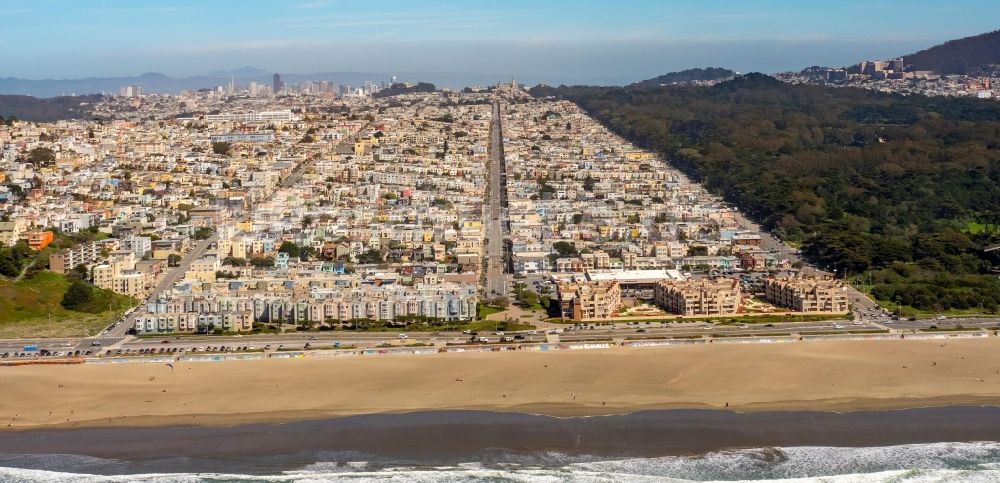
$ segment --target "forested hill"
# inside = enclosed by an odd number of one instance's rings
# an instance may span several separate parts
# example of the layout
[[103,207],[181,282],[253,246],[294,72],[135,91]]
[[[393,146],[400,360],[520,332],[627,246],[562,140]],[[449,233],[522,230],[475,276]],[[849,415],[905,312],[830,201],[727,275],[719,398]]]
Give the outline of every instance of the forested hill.
[[910,55],[904,56],[904,62],[912,66],[913,70],[927,70],[942,74],[971,74],[996,71],[1000,60],[1000,30],[969,37],[953,40]]
[[787,240],[802,243],[805,255],[818,265],[836,269],[840,276],[873,270],[876,296],[928,310],[985,306],[994,308],[1000,301],[1000,280],[988,273],[996,262],[982,248],[1000,241],[1000,105],[994,100],[890,95],[867,90],[786,84],[761,74],[750,74],[710,87],[676,86],[653,88],[566,87],[533,89],[534,96],[554,95],[574,101],[607,126],[641,146],[663,153],[672,164],[706,185]]
[[666,74],[650,79],[631,84],[629,87],[658,87],[662,85],[666,85],[691,82],[696,81],[709,81],[727,78],[735,76],[735,72],[725,68],[710,67],[706,68],[695,68]]
[[376,98],[382,98],[411,93],[432,92],[436,91],[435,85],[430,83],[421,82],[414,85],[408,85],[400,83],[395,83],[373,95]]
[[48,98],[38,98],[22,95],[0,95],[0,116],[8,119],[13,118],[36,122],[49,122],[68,119],[85,119],[89,118],[94,103],[98,102],[102,99],[102,95],[68,96]]

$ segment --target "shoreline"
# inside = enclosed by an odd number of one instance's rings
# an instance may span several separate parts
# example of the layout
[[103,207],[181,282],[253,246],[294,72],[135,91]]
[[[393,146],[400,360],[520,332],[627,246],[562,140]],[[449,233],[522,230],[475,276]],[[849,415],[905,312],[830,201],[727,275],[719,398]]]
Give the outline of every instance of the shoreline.
[[[431,411],[400,414],[374,414],[276,424],[250,424],[220,427],[197,426],[51,429],[0,434],[0,466],[37,467],[52,471],[74,471],[72,455],[103,460],[95,463],[114,474],[174,473],[180,463],[187,472],[209,471],[215,473],[270,474],[299,470],[314,464],[339,464],[358,460],[375,467],[458,465],[470,461],[493,465],[509,463],[543,465],[555,458],[568,460],[651,458],[674,456],[698,457],[709,453],[753,450],[766,462],[781,462],[787,449],[798,447],[858,448],[945,443],[969,443],[995,441],[1000,424],[1000,407],[955,407],[837,413],[806,411],[776,411],[741,413],[731,411],[687,409],[644,411],[629,414],[570,419],[517,413],[478,411]],[[64,463],[72,468],[59,470]]]
[[282,425],[332,420],[365,416],[399,416],[428,413],[475,412],[543,417],[561,420],[579,420],[612,416],[629,416],[643,412],[705,411],[749,415],[761,413],[791,413],[804,412],[829,415],[849,415],[855,413],[875,414],[903,411],[958,408],[1000,409],[1000,397],[958,395],[927,398],[901,399],[859,399],[847,401],[785,401],[726,407],[700,403],[655,404],[618,408],[563,405],[528,404],[521,406],[498,407],[492,406],[462,406],[433,409],[418,409],[346,412],[342,413],[320,410],[275,411],[232,414],[213,414],[143,415],[82,420],[23,427],[0,428],[0,435],[55,430],[81,430],[101,428],[130,428],[153,429],[176,428],[232,428],[255,425]]
[[562,418],[626,414],[656,410],[727,410],[731,412],[808,411],[840,413],[962,406],[1000,406],[1000,337],[950,340],[826,341],[803,344],[730,344],[540,352],[463,353],[361,358],[249,360],[236,363],[174,362],[173,370],[164,364],[84,364],[68,366],[25,366],[0,368],[0,383],[8,394],[0,403],[0,434],[47,429],[201,426],[228,427],[259,423],[280,424],[364,415],[406,414],[430,411],[481,411],[543,415]]

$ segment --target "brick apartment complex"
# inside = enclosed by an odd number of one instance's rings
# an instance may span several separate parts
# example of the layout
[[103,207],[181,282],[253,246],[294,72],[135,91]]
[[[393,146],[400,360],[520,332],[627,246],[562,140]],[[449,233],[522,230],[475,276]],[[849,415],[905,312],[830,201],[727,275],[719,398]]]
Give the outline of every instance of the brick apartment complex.
[[617,280],[610,281],[574,282],[557,284],[557,298],[560,305],[561,317],[568,319],[576,320],[595,319],[606,319],[616,315],[621,304],[621,289]]
[[742,298],[740,287],[736,279],[721,279],[680,281],[676,280],[663,280],[657,283],[654,289],[654,302],[659,306],[672,313],[686,316],[735,314],[740,310]]
[[815,312],[838,313],[848,312],[849,308],[848,298],[845,293],[843,282],[827,277],[798,277],[794,278],[773,278],[765,281],[765,298],[770,303],[799,312]]

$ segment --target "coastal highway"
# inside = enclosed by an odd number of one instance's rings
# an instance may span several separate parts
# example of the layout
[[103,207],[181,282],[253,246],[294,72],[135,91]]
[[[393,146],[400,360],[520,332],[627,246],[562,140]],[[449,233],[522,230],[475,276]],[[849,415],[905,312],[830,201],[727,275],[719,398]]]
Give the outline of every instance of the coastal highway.
[[[468,343],[471,334],[453,331],[427,332],[373,332],[327,331],[234,336],[174,335],[128,339],[112,347],[92,346],[93,339],[78,338],[33,340],[0,340],[0,355],[23,352],[23,345],[35,345],[53,352],[88,354],[127,354],[204,349],[225,347],[230,350],[245,347],[249,350],[278,349],[279,345],[286,349],[302,349],[307,343],[313,348],[331,348],[336,345],[363,348],[418,343],[432,345]],[[605,326],[581,324],[561,326],[559,333],[554,335],[561,342],[642,340],[647,339],[743,336],[778,334],[843,333],[878,330],[882,326],[872,323],[836,320],[807,322],[779,322],[771,324],[718,325],[701,322],[635,322],[630,324],[622,322]],[[955,328],[994,330],[1000,329],[1000,319],[963,319],[903,321],[894,322],[887,325],[904,333],[928,329],[932,324],[945,332]],[[516,342],[543,342],[552,340],[553,335],[541,330],[505,333],[509,336],[521,336]],[[493,331],[481,331],[479,336],[488,338],[492,342],[499,342],[500,336]]]
[[490,140],[488,162],[488,198],[484,211],[486,222],[486,230],[487,244],[485,257],[486,261],[485,290],[486,297],[491,298],[508,295],[508,283],[505,275],[504,250],[505,250],[504,213],[505,188],[502,178],[504,174],[503,161],[502,131],[500,117],[500,104],[497,100],[493,106],[493,117],[490,129]]

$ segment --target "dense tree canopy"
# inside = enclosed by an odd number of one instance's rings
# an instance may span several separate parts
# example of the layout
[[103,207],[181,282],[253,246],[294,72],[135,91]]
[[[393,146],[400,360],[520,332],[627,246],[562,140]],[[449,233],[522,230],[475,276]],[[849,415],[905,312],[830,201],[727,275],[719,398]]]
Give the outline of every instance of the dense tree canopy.
[[873,270],[878,296],[907,298],[915,307],[930,309],[1000,304],[1000,280],[988,274],[995,262],[982,248],[1000,240],[1000,104],[993,100],[893,95],[857,89],[785,84],[762,74],[750,74],[710,87],[608,88],[585,87],[535,88],[533,95],[557,95],[574,101],[607,126],[642,147],[661,152],[675,166],[702,183],[785,239],[802,244],[805,255],[818,265],[835,269],[841,276]]
[[49,98],[39,98],[23,95],[0,95],[0,116],[7,118],[7,122],[12,118],[35,122],[50,122],[68,119],[88,119],[92,117],[92,106],[101,100],[103,96],[99,95],[71,96],[64,96]]
[[230,153],[231,147],[230,143],[222,141],[217,142],[213,142],[212,147],[213,153],[221,155],[227,155]]
[[74,280],[69,286],[61,301],[61,305],[65,308],[72,310],[76,310],[87,305],[93,299],[93,291],[91,286],[86,282],[79,280]]

